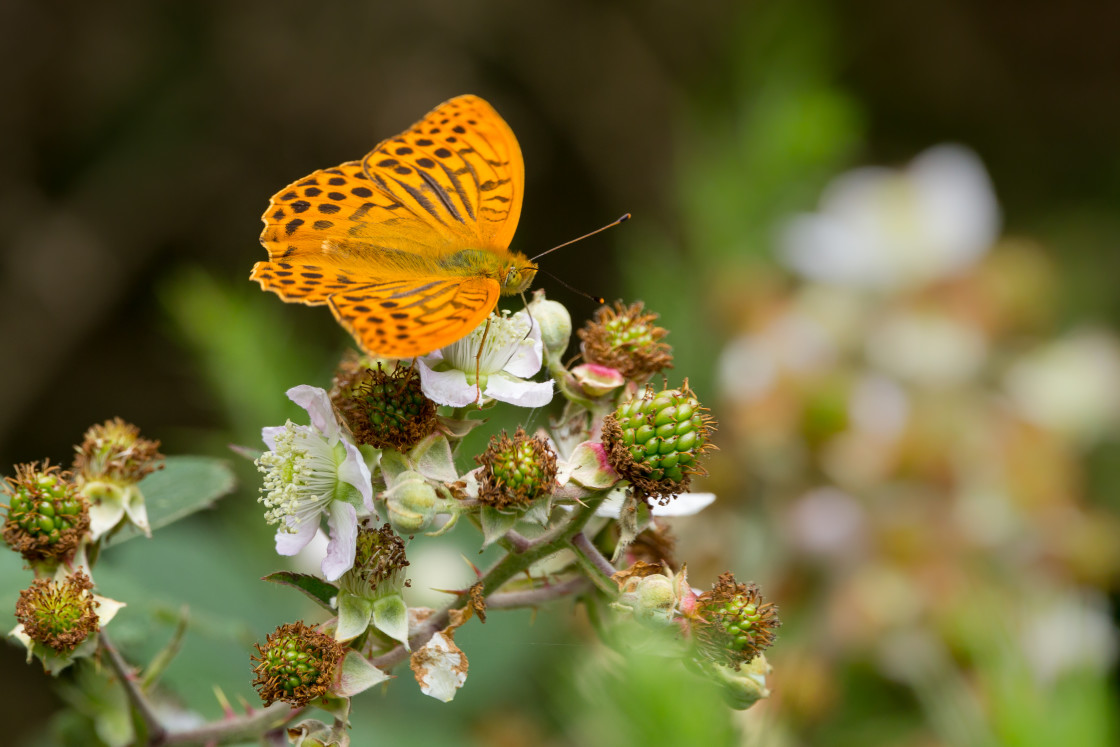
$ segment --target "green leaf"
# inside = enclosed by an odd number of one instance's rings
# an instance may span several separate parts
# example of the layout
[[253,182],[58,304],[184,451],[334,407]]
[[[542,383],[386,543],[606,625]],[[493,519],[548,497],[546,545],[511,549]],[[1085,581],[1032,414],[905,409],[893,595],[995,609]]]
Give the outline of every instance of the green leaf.
[[[203,509],[211,507],[217,499],[234,491],[236,481],[233,472],[226,461],[210,457],[198,456],[174,456],[166,458],[164,468],[145,477],[137,486],[143,495],[151,529],[155,530],[173,523]],[[127,525],[111,537],[108,543],[115,546],[135,537],[142,536],[142,532],[131,525]]]
[[404,644],[405,648],[409,650],[408,635],[408,619],[407,608],[400,594],[387,596],[376,601],[373,606],[373,624],[377,629],[391,638]]
[[373,603],[368,599],[343,591],[339,593],[338,606],[338,623],[335,635],[337,640],[345,642],[357,637],[368,629],[373,611]]
[[385,480],[387,488],[391,489],[401,474],[411,469],[410,465],[404,456],[399,452],[393,449],[385,449],[382,453],[380,461],[380,467]]
[[481,524],[484,537],[483,548],[488,546],[503,536],[514,527],[518,518],[516,514],[509,514],[501,512],[489,506],[482,506],[480,513]]
[[446,482],[455,482],[458,477],[449,443],[445,435],[436,433],[419,442],[410,452],[408,456],[410,461],[415,465],[415,470],[430,479]]
[[279,571],[265,576],[261,579],[270,582],[292,587],[298,590],[325,609],[333,613],[334,609],[331,605],[331,600],[338,595],[338,587],[312,575],[286,571]]
[[350,651],[343,660],[342,669],[337,690],[338,694],[347,697],[355,695],[375,685],[387,680],[390,676],[375,667],[355,651]]

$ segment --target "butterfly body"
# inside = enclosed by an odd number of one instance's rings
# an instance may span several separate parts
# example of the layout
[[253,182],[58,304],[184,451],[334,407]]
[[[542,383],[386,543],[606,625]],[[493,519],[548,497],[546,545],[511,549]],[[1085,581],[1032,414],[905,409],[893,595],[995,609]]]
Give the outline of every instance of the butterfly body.
[[286,301],[327,307],[368,354],[388,357],[412,357],[442,347],[470,333],[494,308],[500,295],[520,293],[530,286],[537,267],[522,255],[508,249],[520,214],[524,184],[524,169],[519,146],[511,130],[490,105],[476,96],[461,96],[444,103],[400,135],[383,141],[361,160],[321,170],[291,184],[271,198],[260,240],[269,252],[269,261],[256,263],[250,277]]

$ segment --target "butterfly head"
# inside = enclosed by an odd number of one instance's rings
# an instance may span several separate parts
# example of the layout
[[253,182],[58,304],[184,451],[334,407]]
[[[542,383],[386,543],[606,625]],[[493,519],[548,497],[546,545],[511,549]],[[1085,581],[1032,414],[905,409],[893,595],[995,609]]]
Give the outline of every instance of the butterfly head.
[[512,262],[506,265],[499,273],[499,280],[501,284],[501,294],[506,295],[513,295],[522,293],[530,287],[537,271],[536,265],[523,259],[519,262]]

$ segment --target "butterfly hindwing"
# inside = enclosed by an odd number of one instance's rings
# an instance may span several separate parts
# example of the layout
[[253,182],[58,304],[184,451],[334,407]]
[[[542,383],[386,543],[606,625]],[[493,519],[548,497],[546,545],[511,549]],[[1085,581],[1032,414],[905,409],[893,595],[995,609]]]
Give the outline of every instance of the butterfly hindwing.
[[249,278],[259,283],[263,289],[274,292],[287,302],[296,302],[314,306],[326,304],[330,296],[352,287],[368,283],[369,279],[356,281],[349,272],[339,267],[321,262],[313,265],[314,258],[305,256],[294,259],[278,259],[266,262],[256,262]]
[[370,354],[388,357],[405,358],[424,354],[453,342],[477,327],[496,306],[500,289],[496,280],[484,277],[450,278],[424,277],[351,288],[329,297],[329,305],[335,317]]

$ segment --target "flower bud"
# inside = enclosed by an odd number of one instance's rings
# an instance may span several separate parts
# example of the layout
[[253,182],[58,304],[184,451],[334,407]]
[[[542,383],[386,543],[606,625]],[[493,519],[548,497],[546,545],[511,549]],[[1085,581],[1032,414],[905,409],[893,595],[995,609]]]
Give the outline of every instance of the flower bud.
[[616,603],[618,607],[630,610],[636,620],[644,624],[660,627],[671,624],[677,600],[672,579],[662,574],[654,574],[643,577],[633,577],[628,579]]
[[264,645],[256,644],[258,655],[250,658],[257,663],[253,670],[256,676],[253,682],[266,706],[280,700],[297,707],[303,706],[327,694],[334,682],[336,671],[347,650],[331,637],[301,622],[282,625],[268,635]]
[[583,364],[573,368],[571,372],[573,377],[587,396],[594,398],[609,394],[625,384],[626,380],[618,370],[606,366],[595,364]]
[[740,663],[737,668],[717,665],[704,668],[722,687],[724,698],[731,707],[738,710],[746,710],[762,699],[768,698],[771,694],[766,681],[773,668],[767,661],[764,655],[760,654],[749,662]]
[[403,535],[413,535],[427,530],[432,524],[438,512],[438,496],[433,486],[427,482],[421,474],[413,471],[404,471],[394,480],[392,488],[384,494],[389,520],[396,531]]
[[543,291],[537,291],[528,307],[530,313],[541,329],[542,344],[550,357],[558,359],[563,355],[569,343],[572,331],[572,324],[571,317],[567,309],[558,302],[546,299]]

